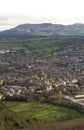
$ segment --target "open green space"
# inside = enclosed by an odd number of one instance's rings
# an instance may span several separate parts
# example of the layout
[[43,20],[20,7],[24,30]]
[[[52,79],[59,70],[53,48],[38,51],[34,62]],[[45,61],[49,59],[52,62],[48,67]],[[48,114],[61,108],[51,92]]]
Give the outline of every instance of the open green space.
[[49,104],[49,103],[33,102],[18,102],[12,101],[14,102],[8,101],[3,101],[4,104],[13,111],[14,111],[25,118],[26,119],[34,119],[39,121],[42,120],[40,121],[53,122],[57,122],[55,121],[60,122],[70,120],[80,118],[84,118],[84,114],[79,112],[75,110],[64,106]]
[[12,50],[10,49],[18,50],[22,49],[27,52],[31,52],[40,53],[44,52],[45,53],[53,52],[67,49],[78,48],[84,48],[84,37],[80,36],[65,36],[49,37],[43,37],[37,36],[39,37],[34,38],[36,37],[32,38],[28,38],[24,39],[23,37],[23,39],[19,38],[13,39],[15,38],[4,39],[0,39],[0,51],[1,49],[4,50],[8,49]]

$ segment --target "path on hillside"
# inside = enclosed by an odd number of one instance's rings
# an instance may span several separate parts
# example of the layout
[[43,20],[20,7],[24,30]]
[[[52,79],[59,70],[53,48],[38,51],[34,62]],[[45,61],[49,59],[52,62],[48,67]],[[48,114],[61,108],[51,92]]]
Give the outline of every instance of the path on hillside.
[[[71,127],[67,129],[68,128],[64,129],[60,129],[59,127],[59,129],[55,128],[54,129],[52,128],[47,130],[84,130],[84,125],[81,126]],[[37,127],[38,128],[33,128],[21,129],[22,130],[45,130],[43,128]]]

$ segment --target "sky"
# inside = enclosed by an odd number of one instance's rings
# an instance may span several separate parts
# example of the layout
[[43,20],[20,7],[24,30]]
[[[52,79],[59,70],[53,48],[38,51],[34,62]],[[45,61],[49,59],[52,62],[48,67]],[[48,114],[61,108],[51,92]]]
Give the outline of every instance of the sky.
[[84,0],[0,0],[0,31],[3,30],[9,29],[14,27],[20,24],[31,23],[48,23],[63,24],[65,25],[77,23],[84,23]]

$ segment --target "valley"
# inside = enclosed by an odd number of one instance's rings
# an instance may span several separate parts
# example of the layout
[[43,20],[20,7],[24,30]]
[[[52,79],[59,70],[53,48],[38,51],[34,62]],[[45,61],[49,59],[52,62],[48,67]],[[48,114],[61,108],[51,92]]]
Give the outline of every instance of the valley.
[[[21,116],[27,124],[24,128],[28,127],[27,130],[41,129],[44,130],[48,129],[50,130],[54,129],[59,130],[66,130],[67,128],[71,130],[77,127],[82,129],[84,118],[84,62],[84,37],[78,36],[69,36],[45,37],[37,36],[39,37],[22,38],[24,39],[18,38],[1,38],[0,43],[0,98],[3,104],[8,107],[11,111],[15,112],[19,117]],[[69,125],[65,125],[66,122]]]

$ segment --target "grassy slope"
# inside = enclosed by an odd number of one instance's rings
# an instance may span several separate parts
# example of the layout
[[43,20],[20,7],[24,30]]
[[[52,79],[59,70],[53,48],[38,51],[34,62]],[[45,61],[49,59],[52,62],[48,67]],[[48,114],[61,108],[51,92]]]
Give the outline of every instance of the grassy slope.
[[10,109],[1,102],[0,103],[0,130],[13,130],[17,128],[24,128],[27,124],[25,120],[17,115],[15,114],[17,113],[10,111],[12,110],[8,110]]
[[[20,115],[26,120],[30,119],[31,120],[30,124],[28,129],[27,127],[27,130],[40,130],[38,129],[43,130],[63,130],[68,129],[72,127],[72,128],[75,127],[80,127],[82,124],[84,127],[83,122],[84,124],[84,114],[70,108],[62,106],[49,104],[49,103],[32,102],[18,102],[4,101],[3,103],[12,110],[19,114]],[[71,128],[70,130],[72,130]]]

